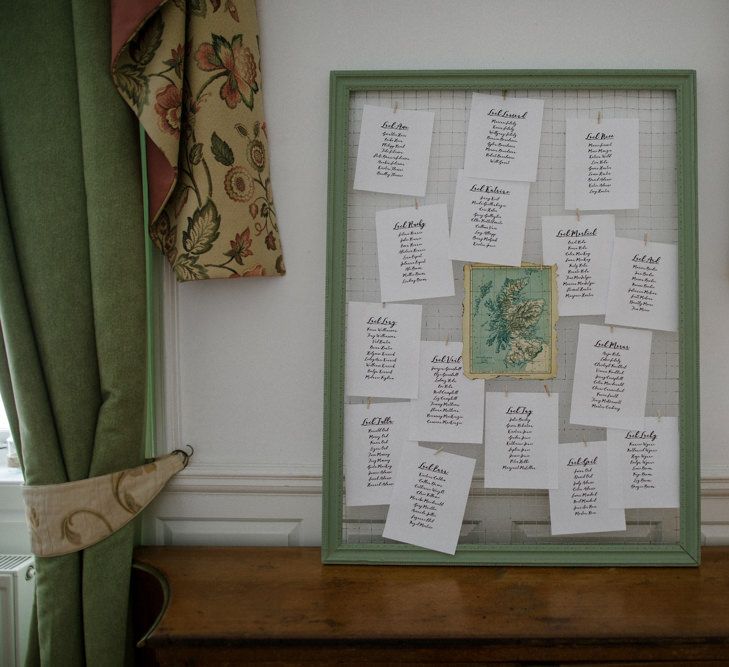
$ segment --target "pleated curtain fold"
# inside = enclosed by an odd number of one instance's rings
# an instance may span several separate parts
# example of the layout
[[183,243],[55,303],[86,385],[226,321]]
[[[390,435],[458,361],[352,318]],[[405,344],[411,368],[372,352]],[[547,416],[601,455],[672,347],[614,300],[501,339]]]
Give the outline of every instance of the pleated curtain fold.
[[[0,386],[28,485],[57,484],[121,470],[142,464],[146,373],[144,235],[136,119],[119,96],[109,76],[110,21],[108,4],[89,0],[24,1],[4,4],[0,50]],[[128,597],[134,526],[129,524],[101,542],[78,553],[37,560],[37,613],[28,663],[65,667],[119,665],[131,659],[128,638]]]

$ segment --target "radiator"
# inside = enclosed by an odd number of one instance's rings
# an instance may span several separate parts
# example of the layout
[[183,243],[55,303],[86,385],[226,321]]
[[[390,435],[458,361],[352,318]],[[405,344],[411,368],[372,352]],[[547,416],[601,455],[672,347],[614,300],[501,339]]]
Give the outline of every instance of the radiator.
[[0,667],[21,667],[24,663],[34,596],[34,579],[35,571],[32,557],[25,555],[12,555],[0,554]]

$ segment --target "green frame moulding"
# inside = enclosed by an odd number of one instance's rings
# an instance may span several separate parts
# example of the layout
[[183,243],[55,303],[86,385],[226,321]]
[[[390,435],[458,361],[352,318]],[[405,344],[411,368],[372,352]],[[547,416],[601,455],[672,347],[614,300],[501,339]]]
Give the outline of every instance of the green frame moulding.
[[[333,71],[330,78],[330,114],[325,362],[322,561],[326,563],[355,563],[453,565],[633,565],[641,566],[698,565],[700,558],[699,480],[699,321],[697,197],[696,83],[695,71],[639,70],[570,70],[566,71],[524,70],[447,71]],[[360,91],[454,90],[530,90],[649,90],[674,91],[676,100],[676,174],[678,223],[680,320],[679,329],[680,507],[679,538],[677,544],[535,544],[525,545],[479,544],[459,545],[454,557],[399,543],[367,544],[344,544],[342,538],[343,504],[343,423],[344,403],[348,155],[348,126],[350,94]]]
[[147,362],[146,385],[145,434],[144,452],[147,459],[153,459],[156,455],[156,432],[157,428],[156,413],[156,381],[157,365],[156,360],[158,319],[157,296],[158,290],[155,278],[155,251],[149,233],[149,191],[147,165],[146,134],[141,123],[139,127],[141,180],[142,184],[144,236],[145,256],[146,288],[146,344]]

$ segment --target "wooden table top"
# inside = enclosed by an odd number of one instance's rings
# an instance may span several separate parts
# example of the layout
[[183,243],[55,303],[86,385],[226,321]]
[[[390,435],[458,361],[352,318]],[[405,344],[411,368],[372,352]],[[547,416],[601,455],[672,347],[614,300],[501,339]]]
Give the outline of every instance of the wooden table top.
[[268,642],[375,643],[419,642],[500,646],[601,644],[647,645],[675,650],[677,646],[694,647],[692,657],[720,656],[729,659],[729,548],[704,548],[699,568],[452,567],[321,565],[319,548],[142,547],[135,551],[135,562],[154,568],[168,580],[170,592],[169,606],[148,641],[150,647],[183,641],[230,646]]

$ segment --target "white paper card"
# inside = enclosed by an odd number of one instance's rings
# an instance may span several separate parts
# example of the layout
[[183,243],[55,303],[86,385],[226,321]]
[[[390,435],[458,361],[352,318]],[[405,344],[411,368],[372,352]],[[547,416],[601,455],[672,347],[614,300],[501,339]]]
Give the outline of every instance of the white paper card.
[[466,143],[464,172],[467,176],[489,179],[532,182],[536,181],[544,102],[540,99],[516,98],[512,96],[502,97],[473,92]]
[[472,262],[493,263],[512,266],[521,266],[529,192],[529,182],[499,181],[466,177],[461,169],[458,175],[451,227],[450,246],[450,255],[452,259]]
[[485,488],[507,488],[540,489],[557,488],[558,402],[558,394],[534,393],[518,393],[488,392],[486,396],[484,483]]
[[560,316],[576,316],[604,314],[606,310],[610,270],[610,263],[615,235],[614,216],[610,215],[582,216],[579,221],[575,216],[547,216],[542,218],[543,264],[557,264],[558,310]]
[[450,554],[455,554],[475,465],[475,459],[421,447],[415,443],[408,442],[404,445],[382,537]]
[[441,297],[454,295],[454,284],[452,262],[448,255],[448,221],[446,204],[401,208],[379,211],[375,214],[381,299],[385,302]]
[[611,486],[610,506],[621,508],[678,508],[680,503],[679,478],[680,463],[678,419],[674,417],[647,417],[636,422],[634,427],[626,430],[608,429],[609,466]]
[[436,442],[483,443],[483,437],[485,384],[483,380],[469,380],[463,373],[462,354],[463,344],[459,342],[421,341],[419,384],[419,398],[411,402],[409,440]]
[[678,260],[677,245],[642,241],[619,237],[615,239],[611,268],[606,317],[606,323],[668,331],[678,331]]
[[652,333],[648,331],[621,328],[596,325],[580,324],[571,405],[570,422],[574,424],[621,428],[628,428],[636,421],[644,418],[649,371]]
[[386,193],[419,196],[424,196],[426,192],[427,176],[434,120],[434,112],[405,110],[364,105],[363,110],[353,189]]
[[422,306],[395,304],[384,306],[380,303],[348,302],[347,311],[346,362],[346,393],[350,396],[397,398],[416,398],[418,394],[418,370],[422,313]]
[[345,432],[344,462],[346,497],[346,505],[351,506],[384,505],[389,503],[390,497],[403,444],[406,440],[410,407],[409,402],[372,403],[369,407],[365,404],[345,404]]
[[598,124],[595,119],[573,119],[566,120],[565,201],[565,208],[569,210],[579,209],[592,210],[639,209],[639,121],[635,119],[604,120]]
[[606,442],[600,442],[559,444],[559,473],[558,488],[549,491],[551,530],[552,535],[622,531],[626,529],[624,509],[609,508],[608,450]]

